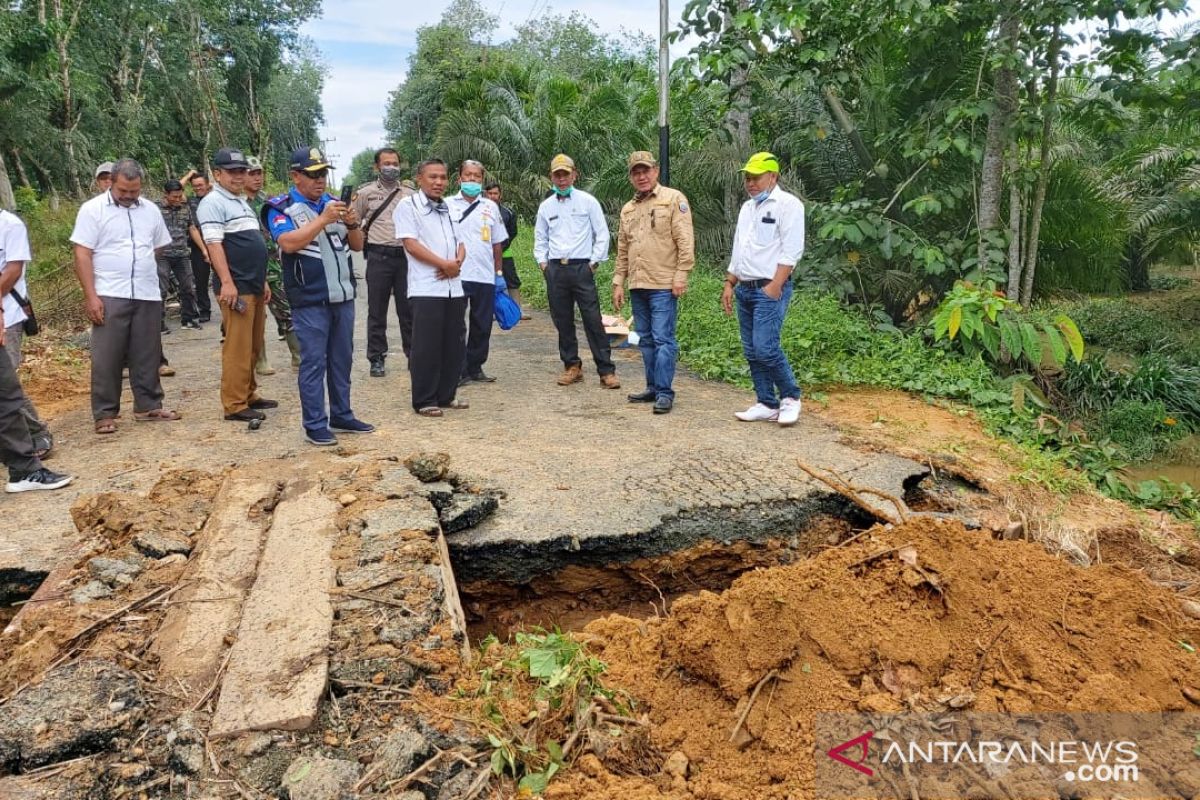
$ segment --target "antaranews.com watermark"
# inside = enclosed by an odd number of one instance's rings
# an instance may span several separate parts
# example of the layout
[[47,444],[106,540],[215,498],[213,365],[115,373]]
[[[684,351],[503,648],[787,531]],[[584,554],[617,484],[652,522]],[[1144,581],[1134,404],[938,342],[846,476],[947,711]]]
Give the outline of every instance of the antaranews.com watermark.
[[946,714],[818,714],[816,721],[816,795],[821,798],[893,798],[933,800],[969,797],[1019,800],[1052,797],[1123,797],[1129,800],[1200,797],[1200,714],[1172,713],[987,714],[958,712]]

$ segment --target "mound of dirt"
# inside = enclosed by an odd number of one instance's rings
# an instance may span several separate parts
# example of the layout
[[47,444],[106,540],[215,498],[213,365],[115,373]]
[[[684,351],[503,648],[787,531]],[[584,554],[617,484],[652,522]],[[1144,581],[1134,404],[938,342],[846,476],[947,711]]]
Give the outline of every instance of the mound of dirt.
[[[620,766],[585,757],[546,793],[548,798],[709,799],[813,797],[813,722],[817,711],[934,711],[952,708],[999,712],[1058,711],[1195,711],[1200,709],[1200,657],[1180,643],[1200,644],[1200,623],[1183,615],[1177,597],[1123,566],[1075,567],[1029,543],[998,541],[953,522],[923,519],[890,529],[876,528],[869,536],[799,564],[746,574],[720,595],[707,592],[677,601],[669,617],[643,621],[614,616],[591,623],[585,630],[591,649],[610,666],[605,680],[629,691],[650,715],[653,747],[670,755],[657,776],[622,775]],[[781,679],[765,682],[732,743],[730,737],[756,686],[774,669]]]

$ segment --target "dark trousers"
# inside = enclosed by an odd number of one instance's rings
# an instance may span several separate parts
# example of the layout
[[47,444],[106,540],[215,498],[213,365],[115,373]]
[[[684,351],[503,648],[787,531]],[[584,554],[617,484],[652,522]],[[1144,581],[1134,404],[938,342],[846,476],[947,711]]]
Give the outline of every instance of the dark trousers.
[[201,250],[193,244],[190,247],[190,258],[192,267],[198,315],[207,318],[211,318],[212,309],[209,291],[210,276],[212,272],[210,265],[204,260],[204,256]]
[[[292,308],[292,322],[299,344],[301,361],[298,376],[298,384],[304,429],[310,434],[327,430],[331,419],[336,423],[355,419],[350,404],[350,373],[353,351],[354,301]],[[328,413],[326,409],[326,390],[328,390]]]
[[[42,464],[34,454],[35,448],[23,409],[29,403],[17,376],[16,368],[10,358],[0,356],[0,458],[9,469],[10,477],[20,477],[41,468]],[[121,373],[118,367],[118,380]]]
[[123,370],[128,364],[130,385],[133,395],[135,412],[145,412],[162,408],[163,395],[158,369],[162,361],[160,329],[162,318],[162,301],[133,300],[101,296],[104,307],[104,325],[93,326],[91,337],[91,400],[93,417],[97,420],[117,417],[120,409]]
[[462,376],[473,376],[482,372],[482,368],[488,358],[495,308],[495,284],[463,281],[462,283],[468,306],[468,330]]
[[401,333],[402,348],[406,358],[411,356],[413,329],[413,316],[407,296],[407,278],[408,266],[406,257],[387,255],[376,251],[371,253],[367,259],[366,274],[368,301],[367,340],[367,356],[370,361],[387,355],[389,345],[387,337],[387,320],[390,301],[394,300]]
[[602,323],[598,296],[593,273],[587,263],[563,264],[551,261],[544,272],[547,284],[547,297],[552,318],[558,333],[560,358],[565,366],[581,365],[578,350],[574,308],[578,306],[584,329],[598,373],[602,375],[615,373],[615,367],[611,359],[610,345]]
[[410,299],[413,319],[413,339],[409,367],[412,391],[412,404],[414,409],[436,406],[446,406],[454,400],[465,352],[465,323],[466,297],[448,298],[415,297]]
[[193,268],[189,256],[173,256],[159,255],[157,259],[160,286],[162,290],[162,298],[165,304],[169,290],[170,279],[173,274],[177,284],[180,304],[180,314],[181,322],[185,323],[198,320],[199,314],[198,310]]

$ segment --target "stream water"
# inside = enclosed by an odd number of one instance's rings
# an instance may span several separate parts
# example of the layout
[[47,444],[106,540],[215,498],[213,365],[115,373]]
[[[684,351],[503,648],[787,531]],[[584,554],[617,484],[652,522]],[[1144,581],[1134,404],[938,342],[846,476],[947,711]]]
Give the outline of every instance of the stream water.
[[1127,467],[1125,471],[1132,483],[1154,479],[1165,478],[1174,483],[1186,483],[1195,489],[1200,489],[1200,435],[1192,435],[1178,442],[1167,455],[1155,460]]

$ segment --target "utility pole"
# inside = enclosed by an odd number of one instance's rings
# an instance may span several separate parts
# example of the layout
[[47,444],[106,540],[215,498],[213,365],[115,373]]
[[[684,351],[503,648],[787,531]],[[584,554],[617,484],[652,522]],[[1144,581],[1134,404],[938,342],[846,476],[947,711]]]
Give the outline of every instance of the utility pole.
[[660,21],[659,64],[659,148],[660,182],[664,185],[670,186],[669,171],[669,154],[670,144],[669,121],[669,99],[670,81],[669,77],[670,61],[668,36],[669,18],[669,0],[659,0]]

